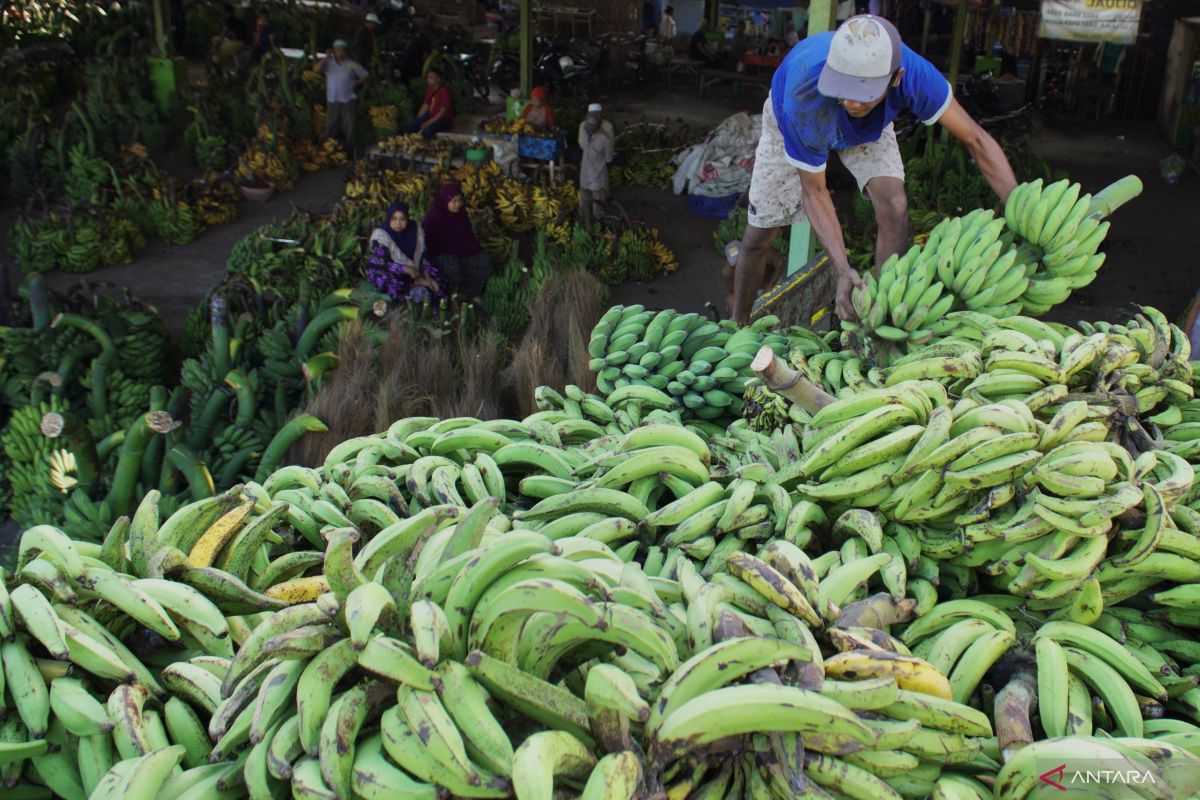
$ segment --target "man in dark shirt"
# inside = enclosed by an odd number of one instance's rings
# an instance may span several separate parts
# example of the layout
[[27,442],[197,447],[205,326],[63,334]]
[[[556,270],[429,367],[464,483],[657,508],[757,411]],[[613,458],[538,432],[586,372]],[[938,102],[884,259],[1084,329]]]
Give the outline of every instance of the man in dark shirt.
[[689,58],[694,61],[702,61],[714,66],[719,62],[707,40],[708,20],[702,20],[699,27],[691,37],[689,48]]
[[354,54],[359,64],[364,65],[371,65],[379,58],[378,27],[381,19],[372,11],[365,16],[363,25],[356,34],[354,41]]
[[257,12],[256,24],[252,33],[251,62],[257,64],[265,54],[275,47],[275,36],[273,28],[269,21],[267,9],[263,8]]
[[405,84],[422,76],[422,70],[427,55],[431,50],[430,41],[424,30],[424,25],[418,20],[414,20],[412,31],[407,43],[402,57],[401,78]]
[[226,3],[224,7],[225,14],[224,23],[226,34],[232,38],[244,42],[248,41],[248,35],[243,21],[237,14],[232,4]]

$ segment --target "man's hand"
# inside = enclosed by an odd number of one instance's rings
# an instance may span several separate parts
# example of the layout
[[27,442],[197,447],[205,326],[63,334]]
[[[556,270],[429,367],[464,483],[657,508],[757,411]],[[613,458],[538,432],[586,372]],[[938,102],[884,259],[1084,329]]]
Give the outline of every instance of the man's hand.
[[851,295],[854,288],[864,288],[865,284],[860,275],[851,267],[837,270],[836,304],[835,309],[839,319],[854,321],[859,321],[858,315],[851,300]]

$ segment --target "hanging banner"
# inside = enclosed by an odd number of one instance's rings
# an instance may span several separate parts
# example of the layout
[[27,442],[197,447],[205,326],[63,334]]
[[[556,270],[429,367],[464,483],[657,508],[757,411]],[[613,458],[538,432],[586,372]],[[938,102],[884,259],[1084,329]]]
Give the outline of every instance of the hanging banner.
[[1082,42],[1109,42],[1121,44],[1132,44],[1136,38],[1142,7],[1142,0],[1042,0],[1038,35],[1043,38]]

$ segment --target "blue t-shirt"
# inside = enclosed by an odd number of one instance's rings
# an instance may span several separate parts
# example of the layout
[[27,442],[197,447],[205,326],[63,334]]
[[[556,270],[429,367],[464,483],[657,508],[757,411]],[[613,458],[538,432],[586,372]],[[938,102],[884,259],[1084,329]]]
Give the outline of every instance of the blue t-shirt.
[[888,89],[885,100],[862,119],[850,117],[836,99],[821,95],[817,89],[818,80],[827,58],[834,32],[826,32],[806,38],[793,47],[774,74],[771,89],[772,108],[782,134],[789,164],[812,173],[822,171],[827,163],[829,151],[877,141],[884,128],[907,108],[927,125],[933,125],[949,106],[952,95],[949,83],[931,63],[904,45],[900,64],[904,71],[899,86]]

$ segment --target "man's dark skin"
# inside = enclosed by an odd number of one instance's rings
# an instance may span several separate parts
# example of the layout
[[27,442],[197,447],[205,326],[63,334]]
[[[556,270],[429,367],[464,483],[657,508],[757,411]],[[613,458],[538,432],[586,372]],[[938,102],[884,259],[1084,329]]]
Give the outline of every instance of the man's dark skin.
[[[852,289],[864,286],[862,278],[849,264],[842,231],[826,181],[826,172],[798,170],[802,186],[803,209],[817,239],[825,249],[837,277],[836,312],[841,319],[857,320],[851,300]],[[1003,202],[1016,185],[1015,176],[1000,145],[953,98],[938,122],[963,143],[994,191]],[[892,255],[904,251],[909,241],[906,190],[902,179],[881,176],[870,179],[864,188],[874,207],[878,229],[875,252],[875,270]],[[764,229],[748,225],[742,240],[735,278],[733,319],[740,324],[748,324],[755,290],[761,283],[766,257],[779,229]],[[852,118],[864,118],[886,98],[886,92],[870,104],[844,100],[837,101]],[[904,72],[903,67],[896,72],[891,87],[898,87]]]

